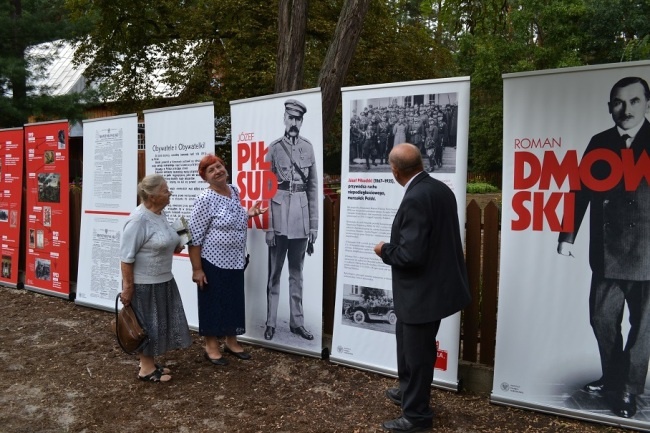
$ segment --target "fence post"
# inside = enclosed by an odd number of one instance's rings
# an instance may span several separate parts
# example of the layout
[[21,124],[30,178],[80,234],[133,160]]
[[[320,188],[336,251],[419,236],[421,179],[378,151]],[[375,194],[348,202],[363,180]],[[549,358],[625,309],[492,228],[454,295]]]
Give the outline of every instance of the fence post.
[[484,210],[483,251],[482,258],[483,262],[482,283],[481,322],[481,339],[480,362],[482,364],[493,366],[494,362],[496,338],[496,321],[498,289],[499,244],[499,209],[495,202],[491,201]]
[[478,357],[477,354],[479,339],[478,333],[479,327],[480,288],[481,276],[481,211],[480,207],[475,200],[472,200],[467,207],[466,212],[466,232],[465,236],[466,248],[466,262],[469,286],[472,297],[472,303],[463,311],[462,334],[463,343],[462,348],[462,359],[466,361],[476,362]]

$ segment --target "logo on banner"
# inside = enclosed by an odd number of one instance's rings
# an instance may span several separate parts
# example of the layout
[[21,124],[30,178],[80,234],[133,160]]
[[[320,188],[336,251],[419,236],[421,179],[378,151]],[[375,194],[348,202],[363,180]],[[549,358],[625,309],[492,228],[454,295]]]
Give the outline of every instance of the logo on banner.
[[439,349],[439,341],[436,341],[437,355],[436,361],[434,367],[434,368],[440,370],[445,371],[447,370],[448,362],[448,351]]
[[340,354],[354,355],[351,349],[339,345],[338,347],[337,345],[337,352]]

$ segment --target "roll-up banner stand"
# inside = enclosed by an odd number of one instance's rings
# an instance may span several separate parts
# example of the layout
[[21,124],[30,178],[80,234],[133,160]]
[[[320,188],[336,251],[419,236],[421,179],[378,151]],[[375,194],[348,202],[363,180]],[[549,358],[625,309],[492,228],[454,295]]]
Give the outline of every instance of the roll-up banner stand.
[[[334,362],[395,376],[397,372],[395,328],[391,282],[391,269],[374,254],[373,247],[380,241],[389,239],[392,222],[403,195],[403,188],[394,180],[386,156],[394,144],[410,142],[421,147],[426,170],[435,178],[447,184],[456,194],[460,224],[464,228],[466,193],[467,152],[470,83],[468,77],[450,79],[409,82],[346,88],[342,90],[343,110],[340,236],[333,339],[330,359]],[[459,313],[443,320],[437,338],[438,358],[436,363],[433,384],[439,387],[456,390],[458,386],[458,372],[460,317]]]
[[[322,352],[323,238],[322,184],[323,152],[321,91],[317,88],[231,102],[232,138],[232,182],[240,191],[242,203],[247,209],[260,199],[263,207],[269,207],[268,213],[249,220],[247,247],[251,260],[245,274],[246,300],[246,333],[242,339],[280,350],[320,357]],[[275,247],[268,247],[265,237],[268,231],[274,232],[276,241],[282,238],[288,240],[287,250],[283,253],[278,242]],[[315,232],[316,240],[313,244],[313,252],[305,254],[308,232]],[[314,338],[305,340],[296,328],[302,325]],[[268,327],[273,328],[272,335],[266,333]]]
[[[215,134],[214,129],[214,110],[212,102],[207,102],[145,111],[146,174],[161,174],[165,179],[172,194],[169,205],[163,210],[170,223],[175,223],[182,217],[189,221],[194,199],[208,184],[198,175],[198,163],[206,153],[214,153]],[[180,254],[174,254],[172,270],[180,292],[189,326],[194,330],[198,330],[197,286],[192,281],[192,270],[187,247]]]
[[[504,75],[503,194],[500,278],[496,351],[492,402],[649,431],[650,398],[645,394],[650,346],[650,310],[650,157],[650,125],[648,121],[650,62],[645,61]],[[605,388],[597,386],[601,377]]]
[[112,311],[115,307],[115,297],[121,290],[120,256],[119,252],[122,230],[128,216],[136,205],[137,165],[137,114],[118,116],[87,120],[83,121],[83,138],[84,152],[82,206],[77,284],[76,304]]
[[25,288],[45,294],[66,298],[70,298],[69,235],[70,224],[69,211],[69,175],[68,120],[55,121],[24,125],[26,164],[26,239]]
[[24,153],[23,128],[0,129],[0,223],[1,261],[0,284],[10,287],[22,287],[22,283],[19,279],[19,272],[20,244],[20,237],[22,214]]

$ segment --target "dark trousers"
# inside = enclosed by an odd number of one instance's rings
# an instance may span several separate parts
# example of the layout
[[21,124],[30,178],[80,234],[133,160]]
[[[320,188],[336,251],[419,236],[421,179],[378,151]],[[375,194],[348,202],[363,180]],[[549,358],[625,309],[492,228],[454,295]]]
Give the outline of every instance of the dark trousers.
[[405,324],[398,318],[396,325],[397,361],[399,385],[402,395],[402,412],[404,417],[415,425],[430,426],[434,415],[430,403],[431,384],[433,379],[434,367],[437,357],[436,335],[440,326],[440,321],[429,322],[422,324]]
[[[642,394],[644,390],[650,357],[650,282],[607,279],[594,274],[592,277],[589,303],[590,311],[590,320],[598,345],[603,373],[603,380],[608,388],[619,391],[625,391],[634,394]],[[630,328],[625,346],[623,348],[622,323],[624,310],[626,302],[628,307]]]
[[288,239],[287,236],[275,235],[275,246],[269,247],[268,266],[269,275],[267,289],[267,318],[266,325],[275,328],[277,319],[277,312],[280,290],[280,280],[285,259],[288,258],[289,281],[290,313],[290,327],[293,328],[304,326],[304,318],[302,302],[303,280],[303,270],[305,254],[308,242],[308,238]]

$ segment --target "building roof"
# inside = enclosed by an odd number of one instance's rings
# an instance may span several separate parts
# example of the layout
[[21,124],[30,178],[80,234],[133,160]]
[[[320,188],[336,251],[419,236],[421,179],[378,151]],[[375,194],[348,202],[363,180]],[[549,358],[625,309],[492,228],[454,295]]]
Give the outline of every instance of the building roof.
[[53,41],[29,47],[26,53],[26,57],[32,70],[33,74],[28,83],[35,88],[34,93],[46,93],[56,96],[63,95],[75,92],[80,92],[86,87],[86,81],[82,73],[86,70],[86,65],[74,66],[73,59],[75,46],[65,41]]
[[[26,57],[30,65],[32,73],[29,83],[34,89],[33,93],[45,93],[56,96],[77,92],[82,92],[88,84],[83,74],[87,66],[86,64],[76,66],[73,61],[76,45],[62,40],[58,40],[29,47],[26,53]],[[152,93],[156,96],[166,98],[178,96],[180,89],[174,89],[162,80],[167,71],[163,68],[157,68],[148,75],[151,83]]]

